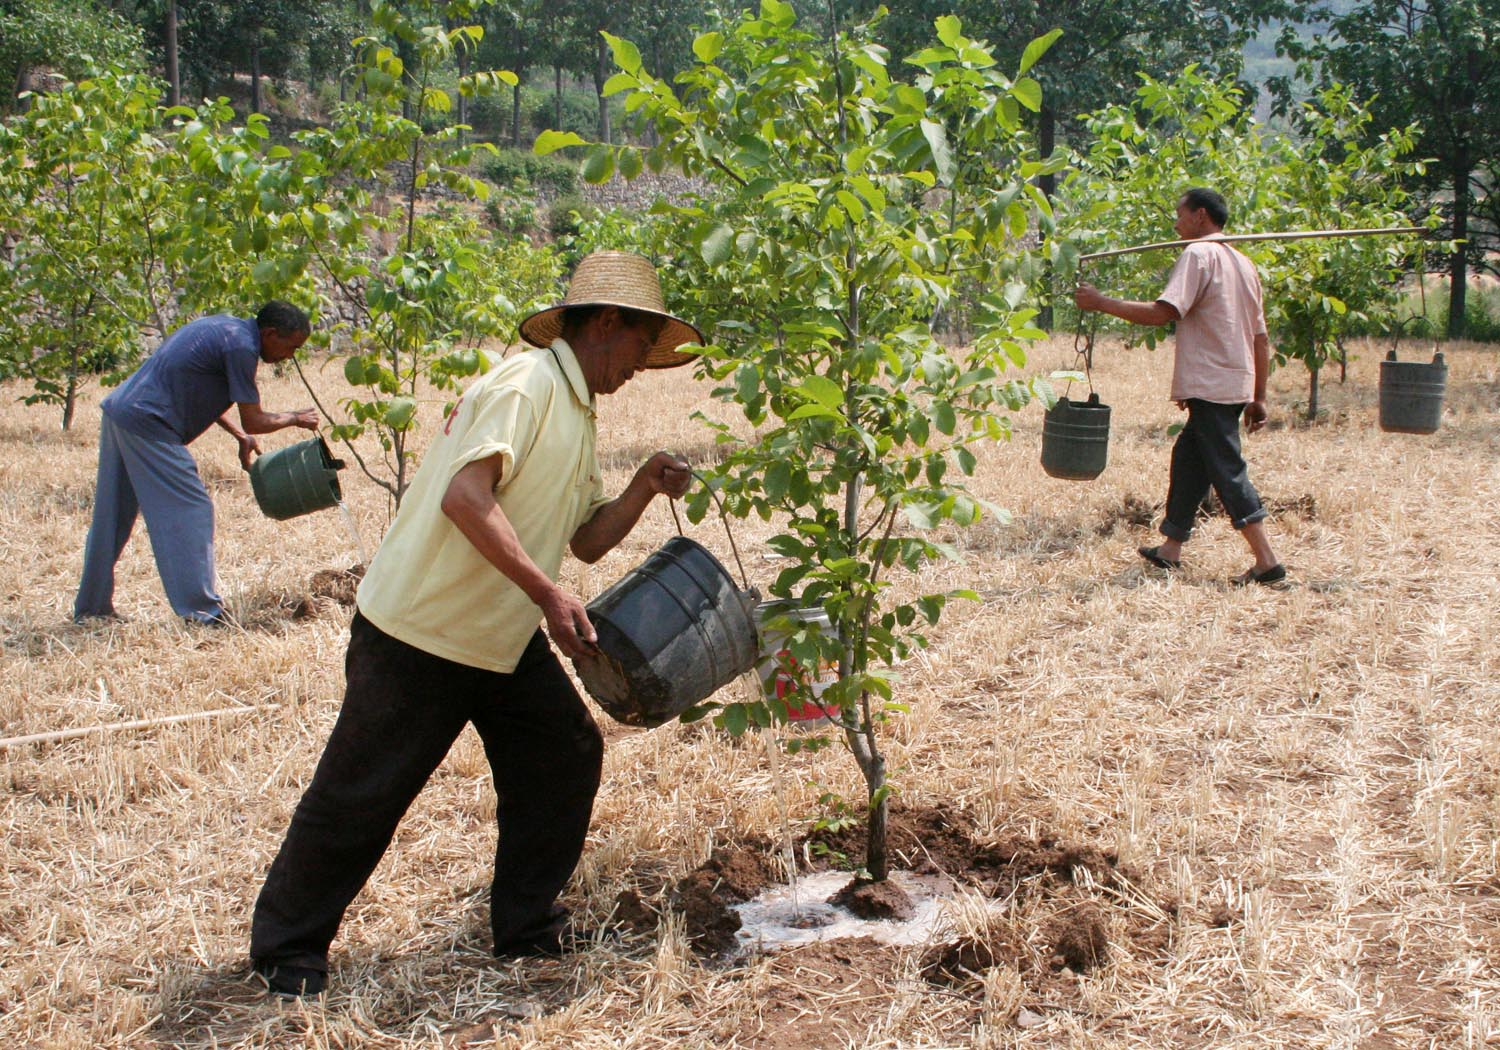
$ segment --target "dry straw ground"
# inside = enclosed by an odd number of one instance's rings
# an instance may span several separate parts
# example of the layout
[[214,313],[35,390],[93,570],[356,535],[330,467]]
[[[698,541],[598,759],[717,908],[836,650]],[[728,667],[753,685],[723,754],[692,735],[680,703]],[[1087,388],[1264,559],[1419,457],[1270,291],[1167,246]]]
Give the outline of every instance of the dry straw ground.
[[[965,560],[933,569],[922,586],[971,585],[984,600],[953,607],[926,652],[903,667],[902,694],[913,710],[887,733],[903,806],[949,803],[980,841],[1055,839],[1116,853],[1130,880],[1042,893],[1029,881],[989,908],[968,889],[951,906],[957,925],[998,927],[1016,950],[965,984],[925,980],[919,950],[834,945],[725,965],[694,957],[670,908],[642,934],[626,931],[558,961],[496,964],[486,956],[485,896],[494,803],[478,741],[466,734],[414,808],[336,943],[330,995],[304,1008],[265,1000],[246,977],[247,912],[337,710],[348,608],[316,593],[315,574],[357,561],[337,514],[328,511],[279,525],[259,516],[224,435],[208,434],[195,450],[218,507],[221,585],[243,630],[190,630],[170,617],[142,534],[120,564],[120,625],[71,626],[67,617],[91,501],[98,398],[65,435],[54,411],[8,404],[0,429],[0,735],[10,736],[246,705],[246,714],[0,749],[0,1046],[9,1047],[734,1047],[1480,1047],[1500,1040],[1500,352],[1454,345],[1445,422],[1432,438],[1382,434],[1375,425],[1377,347],[1361,347],[1346,385],[1325,384],[1326,419],[1310,426],[1293,421],[1306,379],[1298,368],[1272,378],[1274,425],[1248,442],[1253,475],[1274,512],[1273,536],[1296,584],[1287,591],[1229,589],[1223,582],[1249,561],[1222,517],[1206,524],[1177,577],[1146,570],[1134,554],[1163,495],[1172,407],[1163,400],[1168,354],[1106,350],[1096,380],[1115,411],[1110,468],[1092,484],[1048,480],[1038,467],[1039,410],[1022,413],[1012,443],[984,453],[977,487],[1015,514],[953,536]],[[627,731],[600,717],[610,744],[591,840],[567,900],[590,927],[605,926],[621,892],[657,887],[700,866],[714,848],[780,834],[766,751],[698,727]],[[723,412],[688,374],[644,375],[602,408],[600,437],[612,486],[656,447],[712,454],[689,411]],[[792,812],[805,823],[823,789],[858,794],[851,761],[837,753],[784,760]],[[1048,959],[1059,912],[1095,908],[1110,942],[1101,964],[1077,975]],[[659,504],[625,546],[594,567],[567,566],[566,581],[591,596],[673,531]],[[344,475],[366,542],[381,535],[387,514],[373,487]],[[753,522],[737,532],[751,572],[765,582],[776,569]],[[266,380],[269,406],[306,403],[291,380]],[[1035,355],[1043,369],[1071,364],[1061,341]],[[722,534],[706,524],[691,532],[726,555]],[[342,381],[332,367],[313,378],[333,397]]]

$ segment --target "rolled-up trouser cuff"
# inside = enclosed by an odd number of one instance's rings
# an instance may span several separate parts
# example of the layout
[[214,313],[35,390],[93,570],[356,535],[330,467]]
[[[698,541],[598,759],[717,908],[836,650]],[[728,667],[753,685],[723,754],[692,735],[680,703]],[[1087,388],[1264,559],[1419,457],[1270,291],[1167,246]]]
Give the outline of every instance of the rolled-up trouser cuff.
[[1170,521],[1164,519],[1159,527],[1160,533],[1170,539],[1180,542],[1185,542],[1190,538],[1192,529],[1184,529],[1174,524]]
[[1234,529],[1241,530],[1247,526],[1253,524],[1266,520],[1268,514],[1263,506],[1241,518],[1233,520],[1232,525]]

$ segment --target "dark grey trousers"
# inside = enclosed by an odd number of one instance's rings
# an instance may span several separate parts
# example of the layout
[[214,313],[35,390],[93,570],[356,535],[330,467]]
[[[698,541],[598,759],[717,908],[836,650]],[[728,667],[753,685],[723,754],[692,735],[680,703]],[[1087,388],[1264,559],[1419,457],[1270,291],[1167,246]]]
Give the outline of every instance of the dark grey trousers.
[[1172,451],[1166,514],[1159,530],[1168,538],[1184,541],[1190,537],[1199,508],[1211,488],[1217,492],[1236,530],[1267,518],[1258,493],[1250,482],[1240,443],[1240,417],[1246,405],[1242,404],[1221,404],[1198,399],[1188,399],[1188,422],[1178,435]]
[[444,660],[392,638],[356,612],[346,659],[346,695],[337,722],[258,898],[253,916],[250,953],[253,960],[326,971],[328,950],[346,910],[387,848],[399,821],[466,725],[472,721],[483,743],[497,790],[498,838],[491,895],[491,924],[496,946],[526,939],[554,925],[553,905],[580,858],[602,767],[603,742],[597,725],[539,629],[512,674],[501,674]]

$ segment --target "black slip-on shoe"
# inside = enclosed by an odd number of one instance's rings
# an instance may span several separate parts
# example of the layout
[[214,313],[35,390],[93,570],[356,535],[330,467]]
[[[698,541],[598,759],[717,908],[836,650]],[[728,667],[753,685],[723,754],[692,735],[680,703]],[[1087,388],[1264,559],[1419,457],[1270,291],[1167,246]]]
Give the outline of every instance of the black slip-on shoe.
[[1144,560],[1157,567],[1165,570],[1172,571],[1180,569],[1181,564],[1179,560],[1168,559],[1160,555],[1160,546],[1148,547],[1143,546],[1138,548],[1138,553]]
[[269,993],[283,999],[315,998],[321,996],[326,986],[327,976],[325,972],[306,967],[260,961],[253,964],[254,973],[265,984]]
[[1258,573],[1253,567],[1242,574],[1229,580],[1232,586],[1248,586],[1252,584],[1267,586],[1275,586],[1285,582],[1287,574],[1284,564],[1278,564]]

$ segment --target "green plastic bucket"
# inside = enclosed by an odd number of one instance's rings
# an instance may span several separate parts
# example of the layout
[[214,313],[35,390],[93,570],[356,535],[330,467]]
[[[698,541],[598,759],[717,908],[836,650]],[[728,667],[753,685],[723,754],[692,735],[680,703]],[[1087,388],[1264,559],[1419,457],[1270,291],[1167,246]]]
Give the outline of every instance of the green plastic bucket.
[[1446,385],[1447,369],[1442,352],[1436,352],[1431,364],[1397,361],[1396,351],[1392,348],[1380,365],[1379,406],[1379,426],[1382,431],[1413,434],[1432,434],[1439,428]]
[[253,494],[261,511],[270,518],[283,520],[334,506],[340,502],[341,494],[337,472],[344,467],[344,462],[333,458],[325,441],[319,436],[260,456],[251,463],[250,476]]
[[1109,406],[1101,404],[1097,393],[1091,393],[1087,402],[1071,401],[1064,396],[1044,415],[1041,461],[1044,471],[1051,477],[1069,480],[1093,480],[1105,469],[1107,458],[1110,412]]

